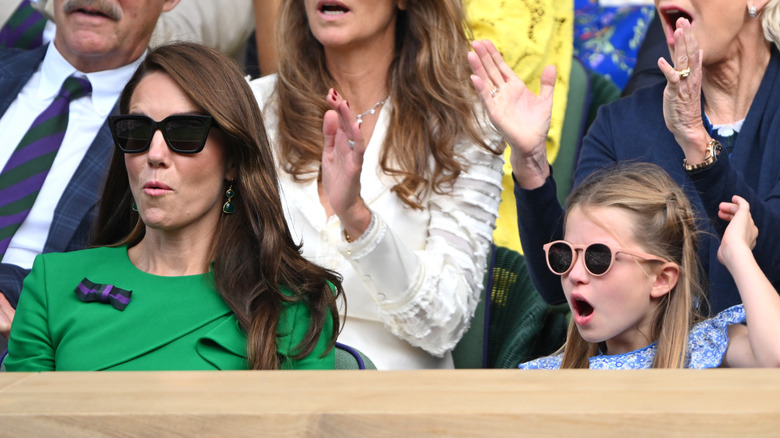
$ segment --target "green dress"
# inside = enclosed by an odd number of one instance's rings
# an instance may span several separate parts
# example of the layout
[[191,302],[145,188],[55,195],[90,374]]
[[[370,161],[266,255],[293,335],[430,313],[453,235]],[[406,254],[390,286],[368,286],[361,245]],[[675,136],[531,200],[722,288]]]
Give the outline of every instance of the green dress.
[[[67,253],[52,253],[38,256],[28,277],[25,279],[9,342],[9,351],[4,363],[8,371],[43,371],[60,370],[79,371],[112,370],[212,370],[247,369],[246,336],[239,326],[235,316],[216,291],[212,272],[199,275],[167,277],[148,274],[135,267],[128,258],[127,247],[105,247]],[[306,303],[285,303],[277,332],[277,348],[282,361],[281,369],[334,369],[334,353],[332,349],[324,356],[333,326],[330,317],[313,352],[301,360],[291,358],[308,328],[310,313]],[[85,278],[94,283],[110,285],[133,292],[125,310],[119,310],[109,303],[81,301],[74,290]]]

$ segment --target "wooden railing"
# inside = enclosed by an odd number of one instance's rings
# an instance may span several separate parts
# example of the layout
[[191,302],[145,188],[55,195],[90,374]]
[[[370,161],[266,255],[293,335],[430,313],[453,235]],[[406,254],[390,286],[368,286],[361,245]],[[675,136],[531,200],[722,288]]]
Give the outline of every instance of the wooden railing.
[[78,373],[0,373],[0,436],[24,437],[67,436],[204,436],[299,437],[538,436],[735,436],[780,436],[780,370],[521,371],[517,370],[423,371],[127,372]]

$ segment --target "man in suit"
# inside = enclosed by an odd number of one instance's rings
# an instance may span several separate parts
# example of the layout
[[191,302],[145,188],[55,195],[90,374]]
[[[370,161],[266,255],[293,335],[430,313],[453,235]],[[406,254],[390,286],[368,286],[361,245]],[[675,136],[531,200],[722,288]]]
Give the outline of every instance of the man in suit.
[[[65,78],[72,75],[90,80],[91,94],[70,103],[68,125],[64,138],[28,216],[14,234],[0,264],[0,333],[7,337],[23,281],[36,255],[42,252],[70,251],[84,248],[88,243],[90,229],[113,148],[113,143],[106,121],[107,116],[115,112],[118,96],[142,59],[160,14],[172,9],[180,0],[54,0],[54,15],[57,25],[53,43],[33,50],[7,49],[0,52],[0,129],[4,140],[0,147],[0,167],[5,166],[14,150],[40,112],[53,101]],[[0,209],[9,203],[0,196]]]
[[[188,0],[180,3],[175,9],[161,16],[157,22],[149,44],[150,48],[171,41],[193,41],[215,48],[232,57],[238,62],[243,61],[245,46],[255,26],[252,0]],[[23,0],[0,0],[0,27],[5,25],[23,2]],[[45,18],[54,20],[54,0],[32,0],[31,6]],[[50,21],[45,28],[43,38],[44,43],[52,39],[54,24]],[[267,41],[265,46],[272,46]]]

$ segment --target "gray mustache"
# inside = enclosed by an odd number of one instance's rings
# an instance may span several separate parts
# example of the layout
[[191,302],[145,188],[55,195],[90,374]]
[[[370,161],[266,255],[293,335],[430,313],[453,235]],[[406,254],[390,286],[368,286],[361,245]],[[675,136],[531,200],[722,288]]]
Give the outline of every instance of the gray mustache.
[[64,13],[71,13],[80,9],[92,9],[99,12],[104,15],[113,20],[120,20],[122,16],[121,8],[117,7],[115,3],[104,0],[66,0],[63,6]]

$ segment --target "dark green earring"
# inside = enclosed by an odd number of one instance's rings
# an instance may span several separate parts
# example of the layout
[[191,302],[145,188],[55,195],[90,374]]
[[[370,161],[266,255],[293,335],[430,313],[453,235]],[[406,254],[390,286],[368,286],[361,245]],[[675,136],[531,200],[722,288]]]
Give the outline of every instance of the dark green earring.
[[235,207],[232,203],[231,201],[234,196],[234,192],[232,189],[232,183],[226,191],[226,195],[227,199],[225,203],[223,205],[222,211],[226,214],[231,214],[235,212]]
[[133,211],[137,212],[138,210],[136,202],[134,201],[131,208],[132,208]]

